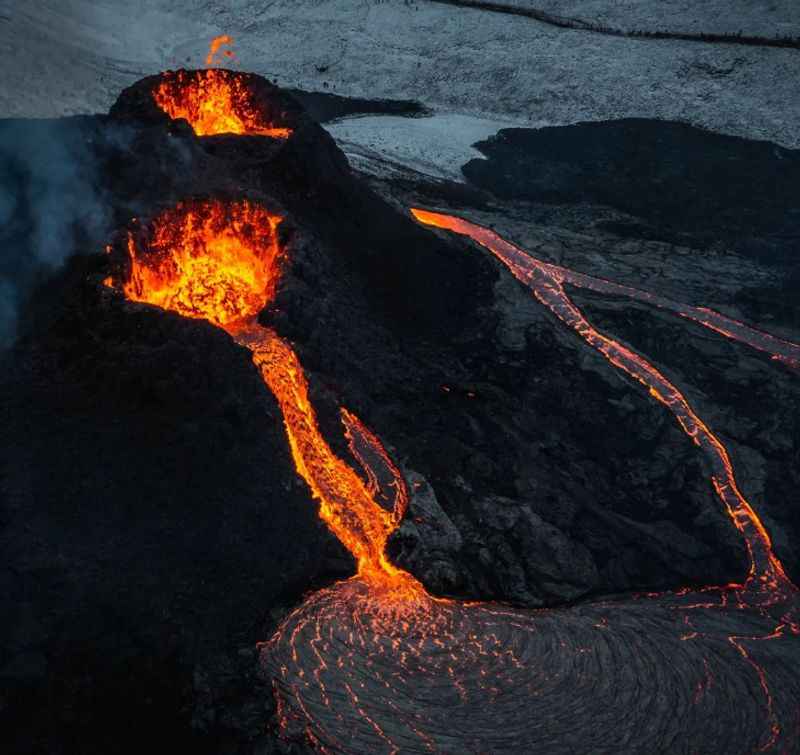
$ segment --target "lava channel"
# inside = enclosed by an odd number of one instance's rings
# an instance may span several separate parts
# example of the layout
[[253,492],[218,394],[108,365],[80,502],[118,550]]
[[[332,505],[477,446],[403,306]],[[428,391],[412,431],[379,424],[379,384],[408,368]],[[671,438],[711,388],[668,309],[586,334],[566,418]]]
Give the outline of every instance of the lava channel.
[[[392,600],[417,599],[426,595],[421,585],[412,576],[390,563],[384,553],[386,541],[405,511],[407,496],[402,477],[377,439],[351,412],[341,409],[343,428],[354,457],[366,468],[366,482],[331,450],[319,429],[302,366],[290,345],[270,329],[260,326],[255,317],[273,299],[282,255],[277,229],[282,219],[253,202],[185,201],[155,217],[144,237],[130,233],[127,240],[128,270],[119,282],[110,277],[108,285],[120,284],[128,300],[151,304],[186,317],[204,319],[225,330],[240,344],[249,349],[263,379],[279,403],[295,467],[320,503],[319,515],[357,560],[359,578]],[[377,498],[388,484],[396,492],[391,506]]]
[[784,599],[786,592],[795,590],[773,550],[770,537],[757,514],[740,492],[729,455],[721,441],[698,416],[678,388],[639,354],[596,330],[569,297],[564,288],[565,283],[602,292],[623,295],[670,310],[760,350],[769,352],[775,345],[782,350],[774,355],[789,359],[800,354],[800,347],[773,337],[706,309],[679,305],[659,296],[570,271],[565,268],[542,262],[499,236],[494,231],[455,216],[413,208],[411,213],[419,222],[467,236],[487,249],[561,321],[576,332],[586,343],[599,352],[614,366],[644,386],[652,397],[664,405],[673,413],[683,430],[704,453],[710,465],[712,483],[734,525],[744,536],[750,563],[747,579],[741,588],[768,601]]

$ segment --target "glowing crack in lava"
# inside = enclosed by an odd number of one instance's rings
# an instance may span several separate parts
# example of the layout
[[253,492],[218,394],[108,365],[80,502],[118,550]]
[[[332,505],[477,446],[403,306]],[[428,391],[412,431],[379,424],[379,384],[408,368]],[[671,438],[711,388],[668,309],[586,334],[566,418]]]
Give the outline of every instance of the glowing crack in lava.
[[[282,219],[254,203],[210,201],[186,201],[160,214],[151,224],[146,245],[130,232],[127,243],[130,270],[121,287],[129,300],[152,304],[188,317],[201,318],[227,330],[238,342],[251,350],[255,364],[280,405],[295,466],[320,503],[320,516],[358,561],[358,575],[376,591],[389,594],[392,599],[415,598],[425,593],[413,577],[392,565],[384,555],[385,542],[404,512],[407,498],[402,477],[374,435],[352,414],[342,409],[342,423],[355,458],[368,469],[366,482],[330,449],[319,429],[303,370],[293,349],[274,332],[259,325],[255,318],[274,296],[281,254],[276,230]],[[392,507],[384,507],[376,500],[380,486],[374,471],[383,467],[383,476],[390,475],[396,494]]]
[[235,72],[222,69],[208,69],[204,70],[168,72],[162,75],[160,82],[153,92],[153,98],[158,107],[173,119],[186,119],[199,137],[220,134],[246,134],[285,139],[293,133],[290,128],[277,126],[267,120],[244,76]]

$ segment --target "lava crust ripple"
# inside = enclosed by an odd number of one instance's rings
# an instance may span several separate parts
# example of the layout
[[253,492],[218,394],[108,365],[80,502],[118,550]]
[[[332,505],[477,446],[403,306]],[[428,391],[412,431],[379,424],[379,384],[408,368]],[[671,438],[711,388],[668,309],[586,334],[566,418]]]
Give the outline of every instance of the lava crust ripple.
[[266,673],[273,677],[284,737],[312,740],[320,750],[330,752],[547,752],[646,753],[751,752],[798,740],[800,683],[788,661],[794,639],[780,620],[761,611],[727,606],[701,593],[599,602],[558,610],[523,611],[495,604],[472,604],[426,599],[388,609],[356,578],[316,593],[289,616],[260,654]]

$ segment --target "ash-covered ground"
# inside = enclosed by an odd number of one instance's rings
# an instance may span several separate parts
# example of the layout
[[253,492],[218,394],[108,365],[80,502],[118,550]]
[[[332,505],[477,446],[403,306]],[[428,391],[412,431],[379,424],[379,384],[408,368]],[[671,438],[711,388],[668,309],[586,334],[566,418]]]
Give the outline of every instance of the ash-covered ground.
[[[546,704],[503,704],[504,731],[481,731],[484,719],[459,709],[477,727],[468,741],[453,740],[440,676],[421,674],[435,749],[446,751],[569,751],[591,735],[601,707],[623,696],[639,728],[653,725],[654,739],[626,736],[614,716],[604,720],[603,751],[670,752],[693,747],[798,749],[791,669],[800,653],[792,622],[770,612],[706,609],[696,627],[680,605],[627,600],[634,593],[740,582],[747,572],[747,550],[710,483],[708,463],[664,407],[564,328],[493,259],[468,241],[422,229],[407,214],[412,205],[455,213],[494,229],[541,260],[715,310],[796,343],[800,341],[796,252],[800,234],[797,79],[790,75],[798,50],[601,37],[498,14],[421,2],[220,4],[131,6],[75,2],[0,9],[0,30],[15,73],[0,89],[2,114],[25,117],[0,123],[2,309],[0,521],[4,623],[0,637],[0,708],[10,752],[80,753],[180,748],[212,753],[300,752],[309,746],[302,724],[281,740],[272,686],[254,651],[307,592],[353,574],[353,560],[316,517],[315,503],[294,469],[277,406],[244,352],[217,328],[125,300],[103,285],[124,230],[189,196],[244,197],[284,214],[288,260],[275,302],[260,318],[293,344],[310,380],[311,396],[330,444],[347,458],[336,412],[344,404],[370,425],[415,485],[408,514],[389,546],[390,558],[416,575],[433,595],[510,603],[515,610],[582,603],[548,612],[536,645],[525,632],[501,634],[531,668],[567,625],[570,657],[547,674],[576,673],[595,713],[573,728],[551,723],[574,704],[555,681]],[[763,522],[790,578],[800,580],[798,477],[800,389],[798,368],[659,309],[609,295],[569,290],[593,325],[640,353],[672,380],[728,448],[740,488]],[[293,91],[264,90],[296,128],[287,145],[253,137],[198,137],[147,108],[149,87],[141,82],[119,99],[111,114],[31,122],[26,117],[107,111],[124,86],[168,66],[199,64],[210,36],[223,30],[235,37],[239,68],[269,75]],[[655,18],[641,8],[570,2],[569,14],[638,29]],[[795,8],[771,3],[746,31],[763,35],[798,33]],[[382,749],[348,697],[341,718],[358,753]],[[577,657],[615,613],[615,594],[624,631],[605,643],[596,666]],[[680,24],[659,4],[658,26],[716,31],[713,8]],[[667,721],[671,707],[651,704],[647,684],[659,684],[688,718],[685,727]],[[547,688],[511,673],[507,684],[535,699]],[[391,706],[370,677],[371,700],[383,716]],[[666,671],[662,647],[674,646],[683,666]],[[539,740],[518,723],[549,716]],[[775,633],[780,641],[739,643],[729,638]],[[414,717],[414,684],[398,704]],[[309,671],[302,651],[289,675]],[[704,638],[684,654],[683,634]],[[401,752],[425,748],[411,736]],[[297,614],[328,600],[323,592]]]

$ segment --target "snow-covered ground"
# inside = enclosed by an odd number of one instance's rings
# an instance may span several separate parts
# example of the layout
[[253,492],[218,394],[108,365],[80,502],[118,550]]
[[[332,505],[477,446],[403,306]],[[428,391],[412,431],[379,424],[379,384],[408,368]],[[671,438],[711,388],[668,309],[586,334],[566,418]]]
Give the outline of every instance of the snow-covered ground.
[[493,2],[512,7],[537,9],[553,15],[575,18],[627,31],[666,31],[691,33],[746,34],[769,37],[798,35],[800,26],[800,4],[795,0],[684,0],[659,0],[655,2],[646,0],[493,0]]
[[499,129],[515,125],[513,122],[496,120],[461,114],[436,114],[431,117],[421,118],[390,117],[382,116],[351,118],[329,125],[328,129],[356,166],[366,168],[370,159],[375,157],[412,168],[418,172],[439,178],[462,181],[461,166],[471,159],[484,156],[471,145],[496,133]]
[[[225,32],[236,38],[237,66],[269,76],[281,84],[354,96],[417,99],[437,112],[433,119],[367,118],[330,127],[349,152],[379,153],[435,175],[454,176],[459,161],[474,155],[468,146],[501,126],[553,124],[633,116],[683,120],[731,134],[769,139],[790,147],[800,146],[800,55],[799,51],[685,42],[621,39],[584,32],[563,30],[520,17],[459,8],[423,0],[101,0],[0,0],[0,50],[4,64],[0,80],[0,116],[47,116],[107,110],[121,88],[144,75],[169,67],[202,66],[211,36]],[[792,0],[558,0],[542,0],[542,9],[632,28],[665,28],[800,34],[800,4]]]

